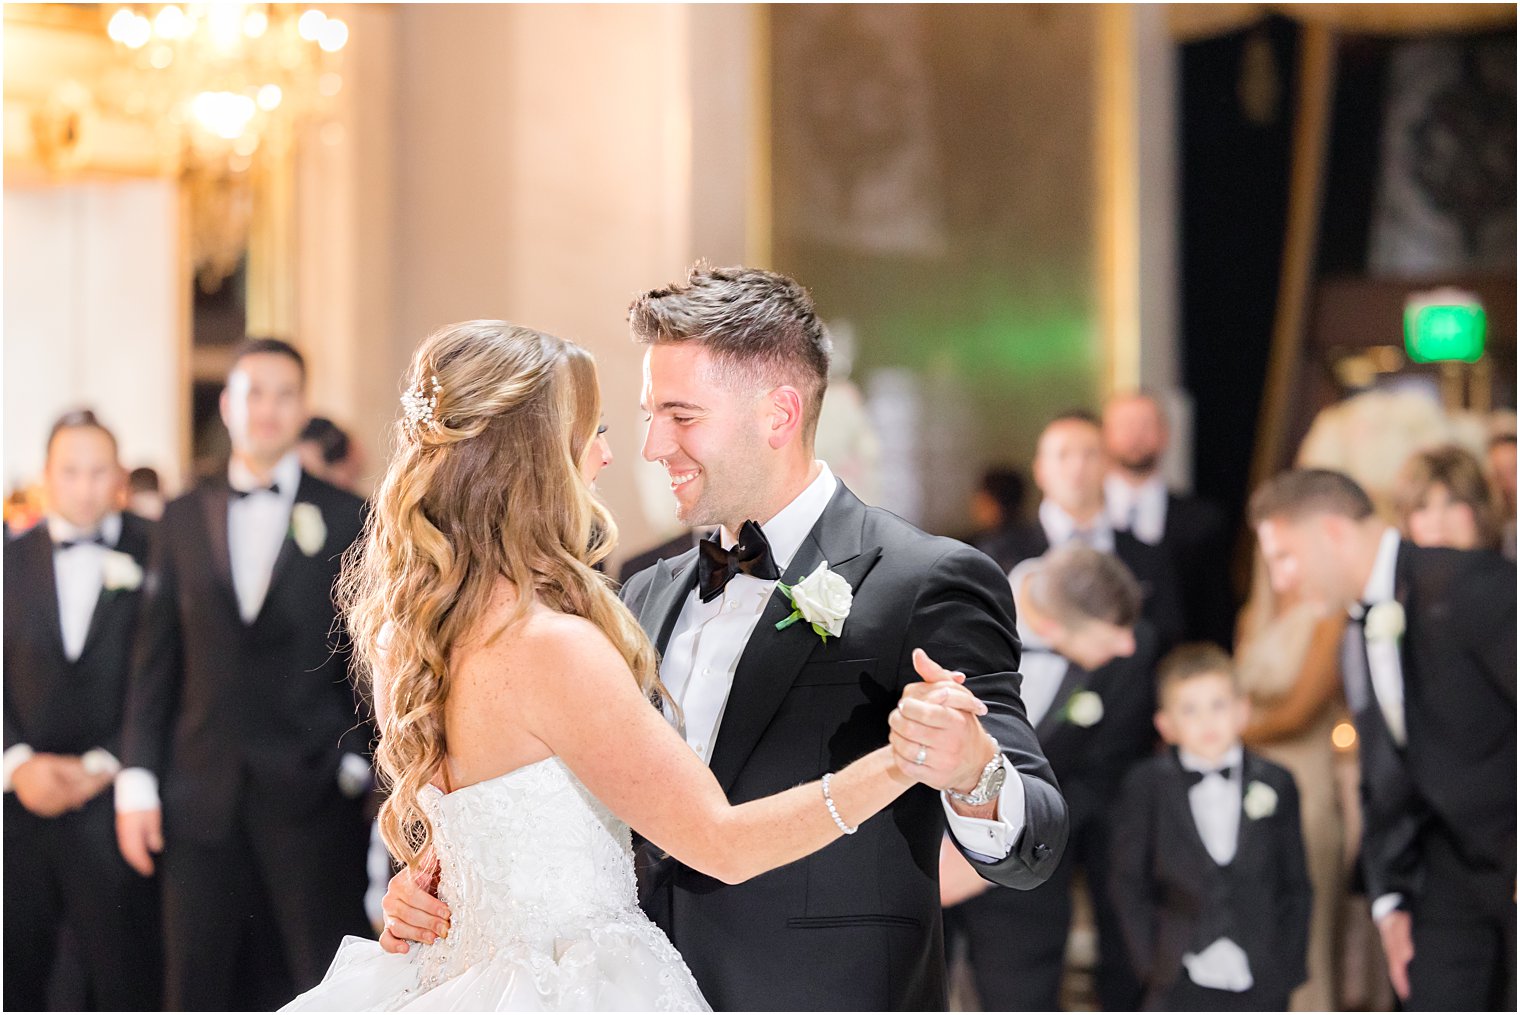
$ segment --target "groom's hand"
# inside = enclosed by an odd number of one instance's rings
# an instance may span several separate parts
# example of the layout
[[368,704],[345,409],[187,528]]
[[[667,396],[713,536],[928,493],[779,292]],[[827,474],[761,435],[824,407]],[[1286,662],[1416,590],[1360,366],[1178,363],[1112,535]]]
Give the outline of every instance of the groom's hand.
[[391,878],[381,905],[384,921],[384,929],[378,941],[386,952],[401,954],[409,951],[408,941],[430,943],[447,936],[451,914],[447,906],[435,897],[438,872],[436,860],[430,858],[419,871],[403,869]]
[[941,667],[920,649],[913,650],[914,667],[924,682],[907,685],[898,706],[889,717],[890,739],[899,768],[911,778],[937,789],[954,789],[965,793],[973,789],[994,753],[992,740],[983,730],[977,717],[986,713],[986,707],[962,686],[964,675]]

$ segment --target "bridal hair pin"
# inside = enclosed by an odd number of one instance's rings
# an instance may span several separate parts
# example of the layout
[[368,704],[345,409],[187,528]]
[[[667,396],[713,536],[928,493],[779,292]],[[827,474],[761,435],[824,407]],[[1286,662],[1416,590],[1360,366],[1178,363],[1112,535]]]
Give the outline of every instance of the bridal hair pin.
[[405,423],[415,433],[420,433],[422,427],[436,423],[435,412],[441,390],[437,375],[430,375],[431,391],[429,392],[421,379],[410,389],[401,396]]

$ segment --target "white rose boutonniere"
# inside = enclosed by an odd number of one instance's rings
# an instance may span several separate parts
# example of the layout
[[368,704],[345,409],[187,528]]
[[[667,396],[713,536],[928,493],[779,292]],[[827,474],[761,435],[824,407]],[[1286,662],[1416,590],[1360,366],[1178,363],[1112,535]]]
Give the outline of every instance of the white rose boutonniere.
[[308,557],[316,555],[326,543],[327,530],[320,509],[314,504],[303,502],[293,505],[290,532],[299,549]]
[[1104,709],[1102,699],[1097,693],[1090,691],[1079,691],[1071,696],[1067,702],[1065,712],[1067,720],[1076,726],[1088,728],[1093,726],[1103,719]]
[[1252,820],[1257,820],[1273,815],[1277,809],[1278,795],[1270,786],[1259,781],[1253,781],[1248,787],[1243,800],[1243,806],[1246,816]]
[[126,553],[109,549],[104,552],[102,560],[102,575],[103,587],[108,591],[134,591],[140,587],[144,578],[143,570],[133,557]]
[[775,626],[777,630],[783,630],[800,620],[806,621],[825,643],[829,636],[839,637],[852,606],[852,591],[847,581],[829,570],[825,560],[815,571],[793,586],[778,582],[777,587],[793,605],[793,612]]
[[1365,620],[1365,637],[1370,642],[1395,642],[1403,636],[1406,624],[1405,612],[1401,604],[1395,600],[1375,603],[1367,613]]

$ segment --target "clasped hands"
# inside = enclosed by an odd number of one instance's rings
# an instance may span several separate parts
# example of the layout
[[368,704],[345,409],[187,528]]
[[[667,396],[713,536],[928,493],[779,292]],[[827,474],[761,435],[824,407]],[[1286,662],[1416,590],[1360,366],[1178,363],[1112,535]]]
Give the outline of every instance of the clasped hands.
[[17,767],[12,774],[12,784],[18,800],[27,810],[40,817],[53,818],[81,808],[111,784],[114,776],[112,771],[94,772],[87,768],[81,756],[38,752]]

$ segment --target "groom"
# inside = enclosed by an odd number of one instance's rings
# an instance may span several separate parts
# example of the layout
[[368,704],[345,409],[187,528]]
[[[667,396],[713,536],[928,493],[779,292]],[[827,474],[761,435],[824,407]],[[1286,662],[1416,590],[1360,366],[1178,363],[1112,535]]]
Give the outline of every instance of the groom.
[[[807,858],[739,885],[725,886],[646,845],[641,848],[641,901],[682,954],[714,1009],[945,1009],[947,1001],[937,877],[939,845],[946,826],[967,859],[990,881],[1017,888],[1034,888],[1054,871],[1067,835],[1067,810],[1017,693],[1019,648],[1009,584],[992,560],[956,541],[927,535],[885,511],[865,506],[814,457],[814,437],[828,372],[829,344],[807,291],[785,276],[754,269],[697,269],[682,284],[644,294],[629,311],[633,337],[646,347],[642,404],[650,419],[643,456],[664,465],[684,524],[723,527],[717,538],[632,576],[623,596],[661,654],[667,713],[710,767],[734,803],[754,800],[838,769],[890,739],[903,768],[923,782],[853,834]],[[806,619],[782,627],[794,608],[784,591],[824,566],[850,585],[849,609],[828,611],[837,634],[821,639]],[[990,708],[980,721],[932,701],[934,686],[918,680],[911,658],[915,647],[966,672],[965,686]],[[381,941],[392,950],[425,934],[418,909],[447,913],[401,874],[385,900],[391,928]]]

